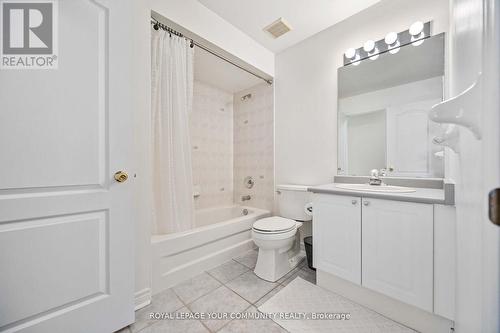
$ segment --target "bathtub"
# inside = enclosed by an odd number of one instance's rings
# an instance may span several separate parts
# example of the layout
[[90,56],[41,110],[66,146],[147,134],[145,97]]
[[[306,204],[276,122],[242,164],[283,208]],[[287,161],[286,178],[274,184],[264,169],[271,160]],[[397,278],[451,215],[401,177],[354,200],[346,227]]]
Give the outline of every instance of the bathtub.
[[197,210],[195,214],[195,228],[190,230],[178,233],[152,236],[152,293],[154,294],[171,287],[182,281],[215,267],[255,247],[251,237],[251,229],[253,224],[257,219],[270,216],[270,212],[266,210],[243,206],[236,206],[221,207]]

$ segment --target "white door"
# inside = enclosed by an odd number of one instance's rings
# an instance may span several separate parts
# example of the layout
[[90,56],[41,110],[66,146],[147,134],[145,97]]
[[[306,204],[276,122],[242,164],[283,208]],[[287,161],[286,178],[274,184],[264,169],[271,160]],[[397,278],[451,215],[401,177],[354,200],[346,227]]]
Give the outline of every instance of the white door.
[[500,186],[500,120],[499,85],[500,8],[498,0],[453,0],[451,15],[451,47],[450,54],[451,72],[450,93],[452,97],[461,93],[478,79],[478,73],[482,71],[480,92],[480,96],[473,101],[477,108],[460,111],[476,114],[481,132],[481,139],[476,138],[466,127],[460,127],[460,139],[459,170],[456,176],[457,238],[457,258],[455,331],[459,333],[476,332],[500,332],[500,228],[489,221],[487,213],[488,192]]
[[362,236],[362,285],[404,302],[421,308],[430,312],[433,312],[433,205],[363,198],[362,213],[363,217]]
[[317,269],[330,273],[357,284],[361,284],[361,211],[360,204],[361,198],[357,197],[318,194],[314,194],[313,201],[314,208],[313,213],[314,226],[313,230],[314,262]]
[[387,108],[387,166],[390,176],[415,177],[443,177],[443,174],[434,174],[435,171],[443,168],[436,165],[442,162],[433,154],[442,148],[432,144],[431,140],[440,133],[438,124],[429,121],[428,115],[429,110],[433,105],[443,101],[439,99],[432,99],[409,104],[391,107]]
[[113,175],[118,170],[131,171],[132,132],[130,92],[130,1],[116,0],[58,0],[59,67],[55,70],[0,70],[0,332],[70,333],[109,333],[133,322],[133,256],[131,206],[132,178],[122,183],[115,181]]

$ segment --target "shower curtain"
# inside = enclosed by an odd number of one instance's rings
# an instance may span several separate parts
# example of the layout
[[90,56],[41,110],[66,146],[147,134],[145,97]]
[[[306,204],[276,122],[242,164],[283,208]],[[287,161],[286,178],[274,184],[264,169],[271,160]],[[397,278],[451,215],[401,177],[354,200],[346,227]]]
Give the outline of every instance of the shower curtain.
[[172,233],[192,229],[194,225],[194,211],[191,148],[189,133],[189,114],[192,108],[193,88],[193,60],[194,50],[184,38],[172,35],[165,31],[152,29],[152,103],[153,179],[154,202],[153,213],[153,234],[159,234]]

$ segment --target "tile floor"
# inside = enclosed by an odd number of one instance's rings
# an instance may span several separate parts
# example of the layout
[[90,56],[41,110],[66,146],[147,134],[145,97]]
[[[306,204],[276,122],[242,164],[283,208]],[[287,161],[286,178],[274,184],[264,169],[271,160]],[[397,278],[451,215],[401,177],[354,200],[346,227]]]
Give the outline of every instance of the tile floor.
[[286,333],[287,331],[271,320],[153,320],[149,319],[149,313],[154,312],[168,313],[177,312],[187,313],[194,312],[255,312],[259,306],[265,302],[295,278],[299,276],[308,281],[315,283],[316,277],[314,271],[309,269],[304,261],[296,268],[274,283],[262,280],[253,273],[257,258],[257,250],[250,250],[245,254],[158,294],[153,297],[152,304],[136,312],[136,323],[119,331],[119,333],[154,333],[167,332],[171,333],[182,332],[213,332],[229,333],[231,332]]

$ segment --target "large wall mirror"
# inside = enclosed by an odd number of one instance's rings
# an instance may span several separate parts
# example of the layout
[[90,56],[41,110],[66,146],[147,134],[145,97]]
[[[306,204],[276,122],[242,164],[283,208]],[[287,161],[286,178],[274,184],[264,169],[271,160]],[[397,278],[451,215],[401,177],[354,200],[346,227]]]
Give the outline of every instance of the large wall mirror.
[[444,155],[443,148],[432,143],[432,139],[440,133],[440,126],[428,120],[428,112],[433,105],[443,100],[444,60],[445,51],[444,33],[426,39],[418,45],[410,44],[402,47],[395,53],[382,53],[375,59],[368,59],[339,68],[338,75],[338,175],[369,175],[371,169],[387,169],[387,176],[402,177],[423,177],[444,178]]

